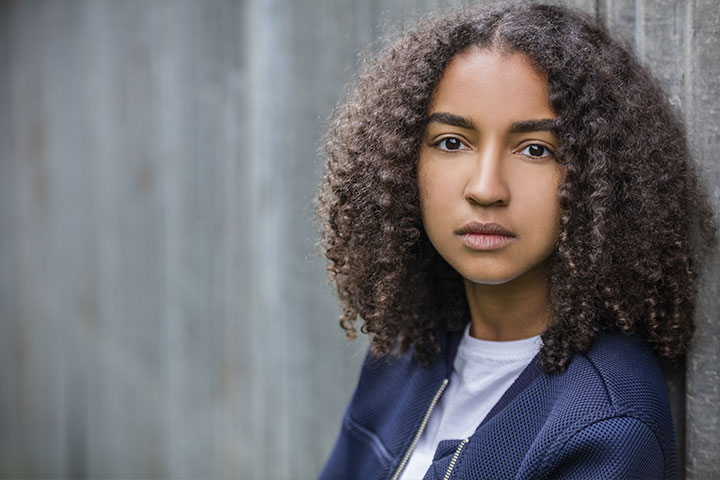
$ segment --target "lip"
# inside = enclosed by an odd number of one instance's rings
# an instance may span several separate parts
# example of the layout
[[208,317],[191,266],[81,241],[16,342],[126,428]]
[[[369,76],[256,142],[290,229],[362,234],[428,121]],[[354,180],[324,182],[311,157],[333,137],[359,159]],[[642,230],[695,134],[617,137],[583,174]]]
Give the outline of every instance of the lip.
[[457,231],[456,233],[461,239],[464,245],[469,248],[483,251],[500,249],[515,241],[515,234],[500,224],[492,223],[470,222]]
[[456,232],[458,235],[469,234],[476,234],[497,235],[515,238],[515,234],[503,226],[497,223],[482,223],[473,221],[464,226]]

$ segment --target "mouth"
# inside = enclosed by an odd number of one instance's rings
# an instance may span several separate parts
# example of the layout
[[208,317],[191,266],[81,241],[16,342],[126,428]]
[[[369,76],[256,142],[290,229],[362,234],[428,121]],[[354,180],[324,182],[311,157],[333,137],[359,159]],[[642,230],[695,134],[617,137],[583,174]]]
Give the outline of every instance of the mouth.
[[514,238],[516,235],[502,225],[496,223],[492,223],[470,222],[457,231],[456,232],[457,235],[475,234],[486,235],[494,235]]
[[502,225],[495,223],[490,223],[470,222],[456,232],[465,246],[474,250],[479,250],[483,251],[500,249],[515,241],[516,235]]

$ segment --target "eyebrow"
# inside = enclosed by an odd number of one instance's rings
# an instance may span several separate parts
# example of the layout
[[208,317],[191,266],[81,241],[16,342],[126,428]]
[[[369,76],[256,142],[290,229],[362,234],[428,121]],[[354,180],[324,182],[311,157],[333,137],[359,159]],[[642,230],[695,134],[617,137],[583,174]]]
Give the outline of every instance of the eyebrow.
[[[538,131],[548,131],[553,132],[556,124],[554,119],[535,119],[531,120],[526,120],[515,122],[510,126],[510,133],[524,133]],[[467,129],[476,129],[474,123],[469,119],[459,115],[447,112],[436,112],[429,115],[426,121],[427,124],[434,122],[441,123]]]
[[474,124],[471,120],[456,114],[445,112],[436,112],[429,115],[426,122],[428,124],[435,122],[455,126],[462,128],[469,129],[476,129]]
[[539,119],[537,120],[528,120],[516,122],[511,125],[510,130],[513,133],[524,133],[538,131],[548,131],[553,132],[555,129],[556,123],[554,119]]

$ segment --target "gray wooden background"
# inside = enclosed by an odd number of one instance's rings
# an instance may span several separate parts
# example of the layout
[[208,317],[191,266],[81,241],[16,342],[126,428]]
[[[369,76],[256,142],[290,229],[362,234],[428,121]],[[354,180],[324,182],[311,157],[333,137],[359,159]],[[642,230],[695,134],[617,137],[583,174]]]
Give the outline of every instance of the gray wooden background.
[[[337,324],[338,308],[331,289],[324,284],[324,262],[316,255],[312,200],[323,168],[317,150],[322,124],[356,70],[358,53],[394,25],[405,25],[414,13],[460,3],[440,0],[21,0],[0,2],[0,477],[304,479],[316,477],[333,442],[366,347],[362,341],[347,345]],[[720,205],[719,127],[720,123],[720,10],[715,1],[577,0],[563,2],[593,13],[632,41],[685,113],[693,145],[716,205]],[[669,376],[687,478],[720,476],[720,367],[718,313],[720,264],[705,265],[697,339],[685,370]]]

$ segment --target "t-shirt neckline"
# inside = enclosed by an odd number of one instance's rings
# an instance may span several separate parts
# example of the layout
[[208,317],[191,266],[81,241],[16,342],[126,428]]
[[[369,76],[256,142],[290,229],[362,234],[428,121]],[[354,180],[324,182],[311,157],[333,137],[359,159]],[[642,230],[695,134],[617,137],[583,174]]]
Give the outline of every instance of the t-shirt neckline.
[[469,335],[470,323],[465,328],[462,338],[458,347],[457,355],[465,358],[469,360],[474,359],[479,359],[490,360],[500,362],[512,362],[525,359],[530,360],[535,356],[542,346],[540,335],[535,336],[523,339],[508,341],[495,341],[479,339]]

